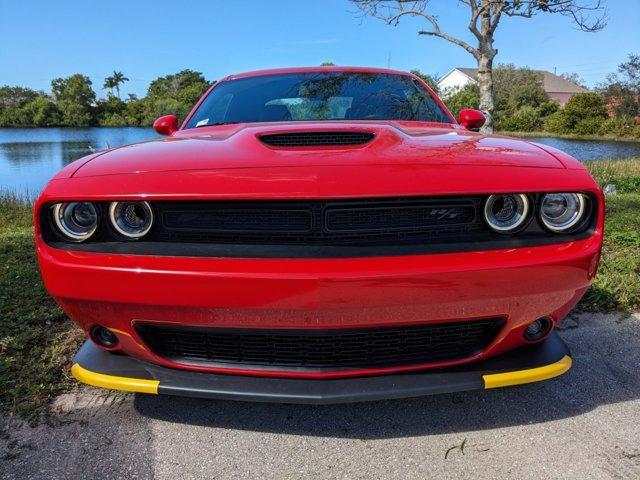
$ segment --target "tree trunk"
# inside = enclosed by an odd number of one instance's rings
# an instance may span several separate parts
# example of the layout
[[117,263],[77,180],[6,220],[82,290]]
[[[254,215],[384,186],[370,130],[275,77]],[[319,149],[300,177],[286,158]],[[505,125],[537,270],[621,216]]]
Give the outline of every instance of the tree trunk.
[[477,60],[478,66],[478,80],[480,97],[479,108],[486,115],[486,120],[481,130],[484,133],[493,133],[493,115],[495,107],[494,102],[493,82],[492,73],[492,64],[495,54],[492,52],[488,54],[481,51]]

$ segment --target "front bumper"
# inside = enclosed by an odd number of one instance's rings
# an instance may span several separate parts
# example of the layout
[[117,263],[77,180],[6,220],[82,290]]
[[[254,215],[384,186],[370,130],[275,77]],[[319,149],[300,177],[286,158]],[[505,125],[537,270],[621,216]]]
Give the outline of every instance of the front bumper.
[[358,378],[319,380],[280,378],[269,378],[194,372],[173,369],[145,362],[123,355],[115,355],[104,351],[87,341],[75,357],[72,373],[78,380],[93,386],[133,392],[219,399],[282,403],[323,404],[342,403],[413,397],[435,394],[501,387],[535,382],[559,376],[569,370],[572,362],[568,348],[558,335],[553,333],[543,342],[518,348],[500,356],[462,367],[415,373],[407,373]]
[[[142,361],[170,368],[195,372],[314,379],[357,377],[444,368],[473,363],[503,354],[524,344],[523,333],[529,323],[539,317],[548,316],[555,322],[560,321],[584,294],[595,274],[602,236],[595,235],[587,239],[563,244],[518,249],[415,256],[341,259],[279,259],[187,258],[97,254],[56,250],[37,239],[39,259],[46,286],[68,315],[88,333],[93,325],[103,325],[115,332],[119,339],[119,352]],[[160,356],[146,345],[134,326],[139,323],[178,324],[183,326],[276,329],[299,329],[364,328],[472,321],[484,318],[504,318],[504,326],[490,345],[476,355],[449,361],[322,373],[258,370],[248,365],[211,366],[186,364]]]

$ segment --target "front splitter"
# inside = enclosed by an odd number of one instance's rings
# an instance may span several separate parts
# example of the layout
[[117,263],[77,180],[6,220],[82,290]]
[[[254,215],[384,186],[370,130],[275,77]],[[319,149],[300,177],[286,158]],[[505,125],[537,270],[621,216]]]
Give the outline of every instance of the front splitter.
[[194,372],[168,368],[138,360],[131,357],[109,353],[98,348],[90,341],[86,342],[75,357],[72,373],[79,381],[99,387],[133,392],[248,401],[312,404],[344,403],[410,397],[500,387],[541,381],[563,374],[572,366],[569,349],[557,334],[553,333],[541,343],[522,347],[497,357],[472,364],[450,369],[429,370],[424,372],[353,378],[320,380],[257,377]]

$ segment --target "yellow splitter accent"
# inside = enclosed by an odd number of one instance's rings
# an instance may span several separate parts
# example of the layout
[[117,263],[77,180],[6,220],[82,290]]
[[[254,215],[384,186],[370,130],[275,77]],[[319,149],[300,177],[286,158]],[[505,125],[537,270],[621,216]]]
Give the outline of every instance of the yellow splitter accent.
[[[517,385],[547,380],[561,375],[570,369],[572,365],[572,358],[566,355],[561,360],[545,366],[496,374],[490,374],[482,375],[485,389]],[[140,379],[128,377],[122,377],[94,372],[86,369],[76,362],[71,370],[74,377],[81,382],[97,387],[132,392],[158,394],[159,380]]]
[[562,359],[555,363],[536,368],[493,374],[483,375],[485,389],[510,386],[535,382],[549,379],[561,375],[570,369],[572,364],[572,359],[566,354]]
[[86,369],[77,363],[72,366],[71,372],[73,376],[81,382],[97,387],[112,389],[130,392],[134,392],[154,394],[158,393],[159,380],[138,379],[134,378],[109,375],[94,372]]

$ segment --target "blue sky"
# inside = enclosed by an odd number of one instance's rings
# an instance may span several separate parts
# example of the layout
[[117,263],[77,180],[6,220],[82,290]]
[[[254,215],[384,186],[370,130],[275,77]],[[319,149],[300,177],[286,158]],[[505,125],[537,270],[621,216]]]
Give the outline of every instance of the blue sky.
[[[210,81],[232,73],[272,67],[317,65],[324,61],[332,61],[340,65],[385,66],[403,70],[418,68],[424,72],[442,75],[455,66],[475,66],[473,58],[461,48],[438,39],[417,36],[420,21],[408,19],[395,28],[374,19],[361,19],[354,6],[343,0],[216,0],[200,1],[130,0],[126,2],[0,0],[0,29],[3,39],[0,49],[0,83],[49,90],[51,78],[80,72],[89,75],[100,96],[103,78],[114,69],[120,70],[132,80],[123,87],[123,92],[144,95],[148,84],[154,78],[187,68],[202,71]],[[632,52],[640,53],[640,0],[605,0],[608,6],[608,27],[599,33],[583,33],[573,28],[568,18],[545,15],[533,19],[505,18],[496,35],[497,61],[561,72],[578,72],[591,87],[600,81]],[[434,1],[444,30],[472,41],[466,26],[466,11],[454,0]]]

